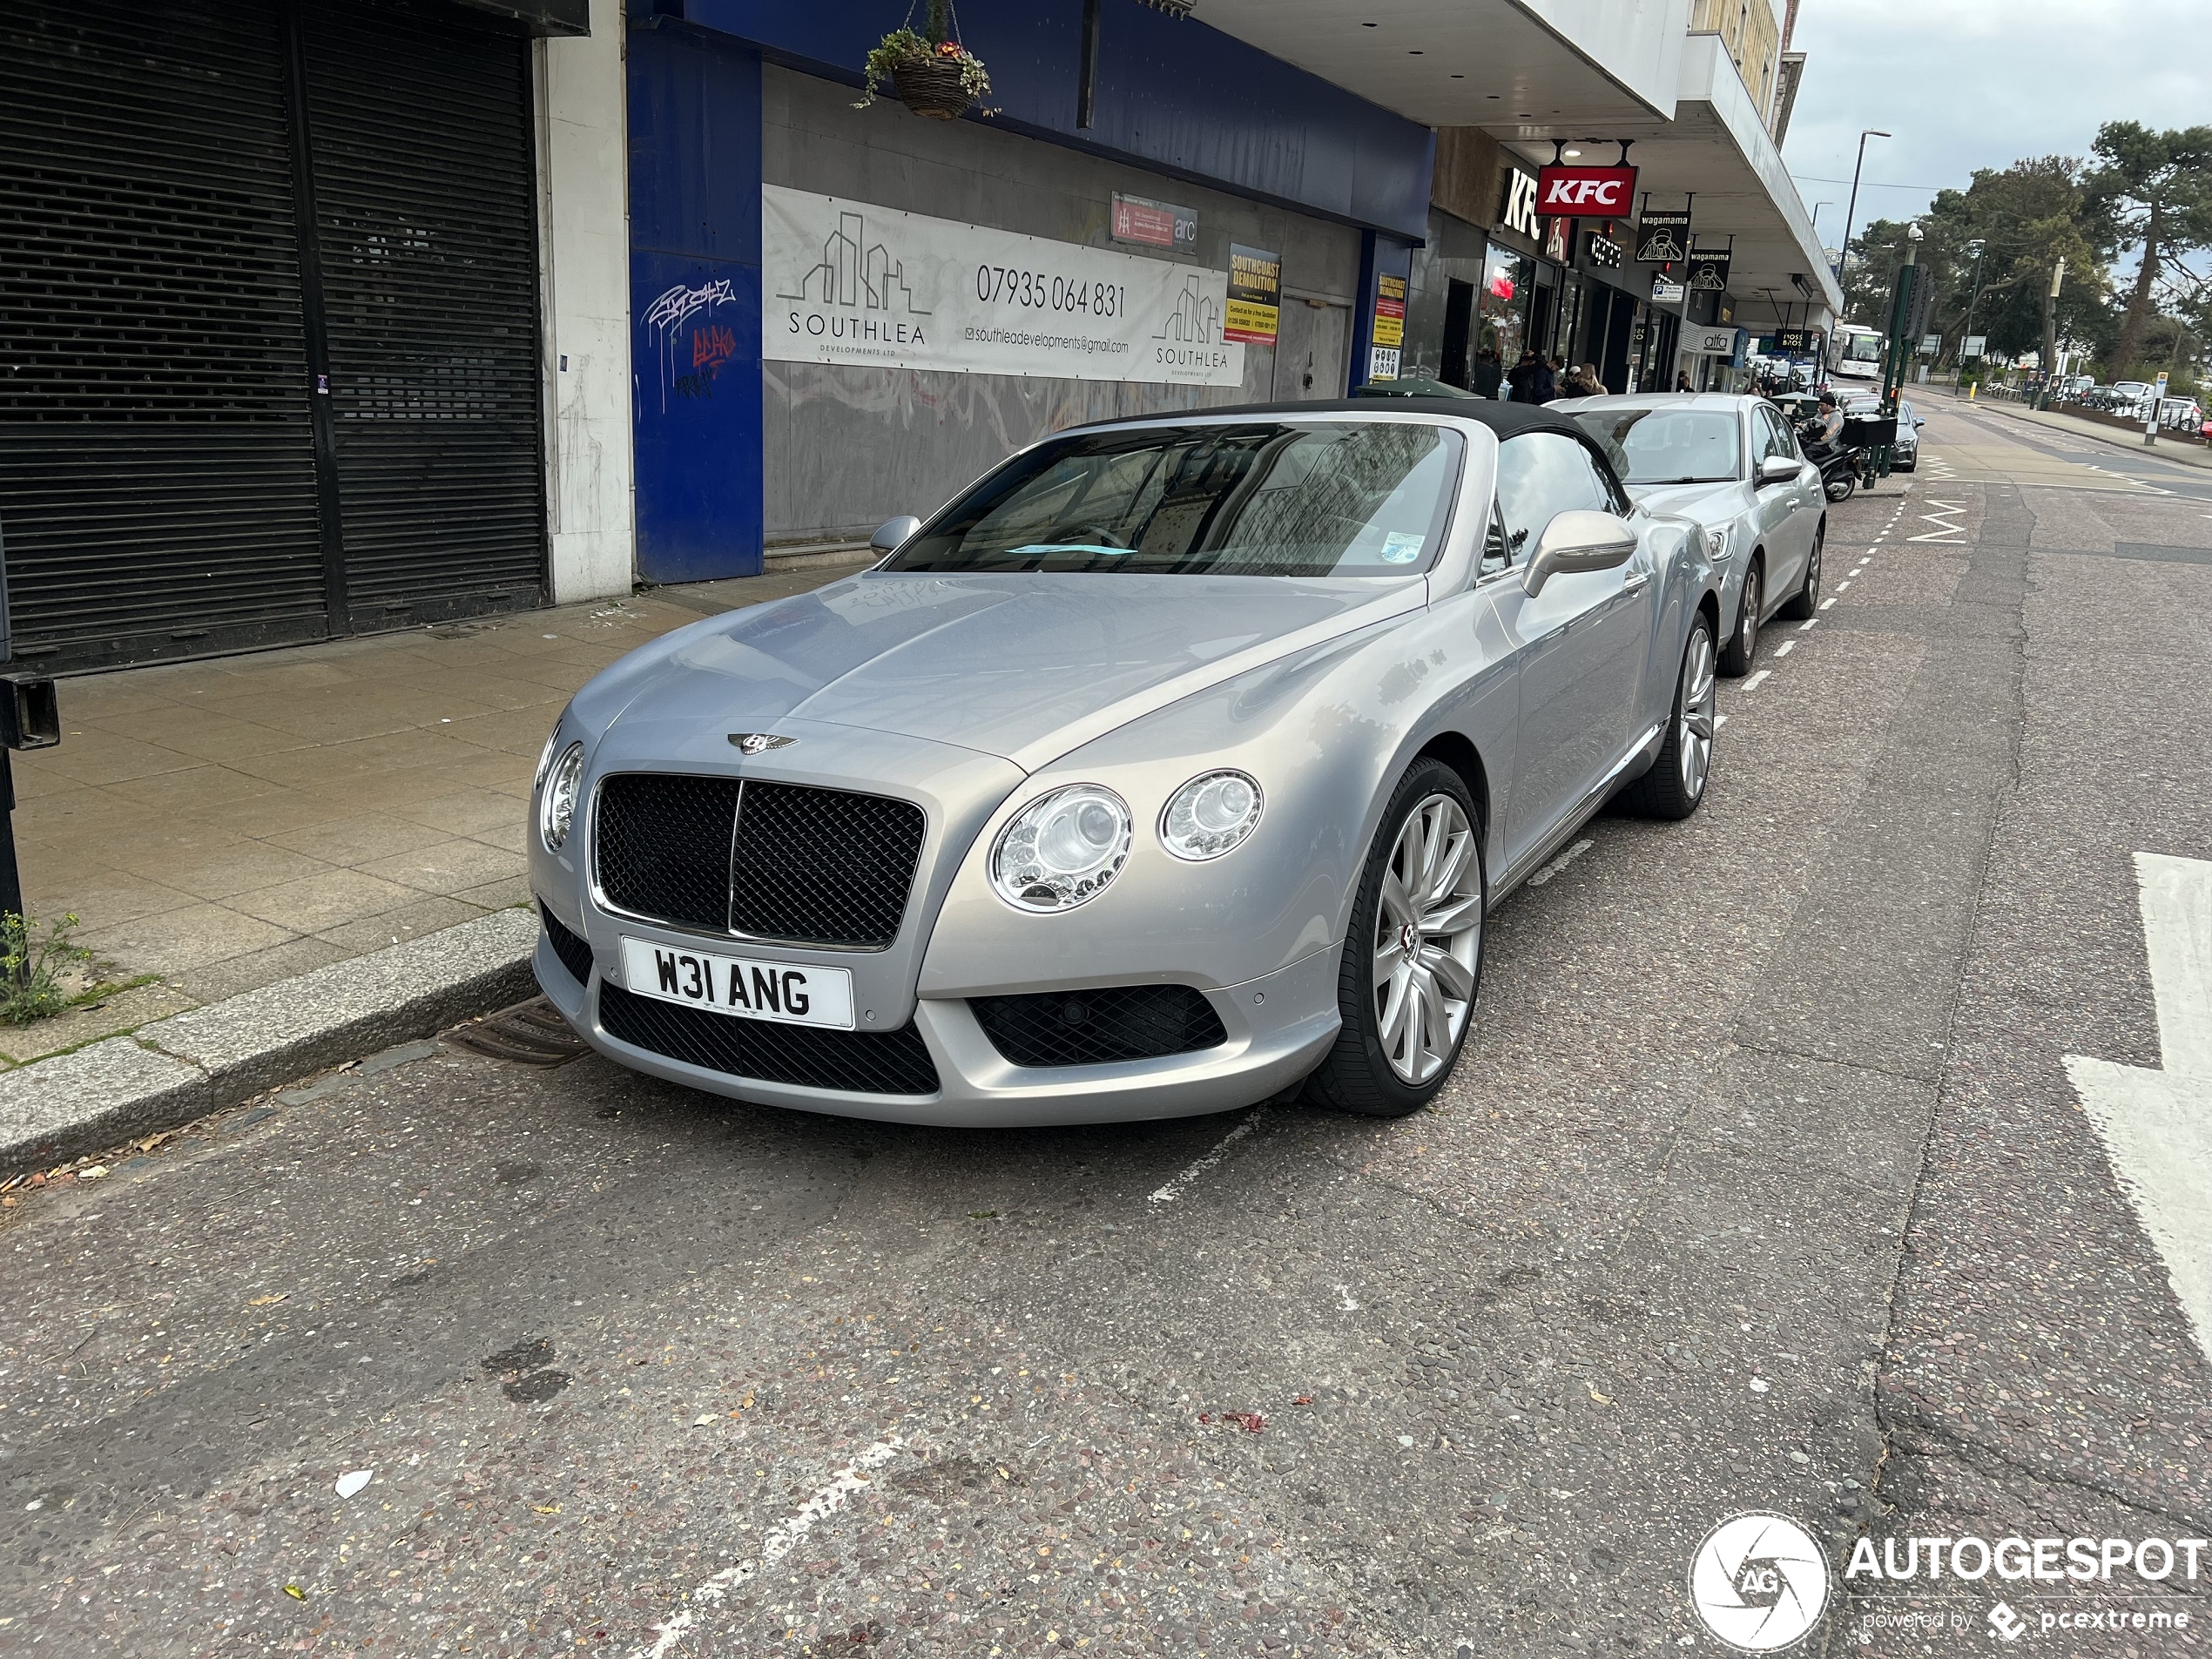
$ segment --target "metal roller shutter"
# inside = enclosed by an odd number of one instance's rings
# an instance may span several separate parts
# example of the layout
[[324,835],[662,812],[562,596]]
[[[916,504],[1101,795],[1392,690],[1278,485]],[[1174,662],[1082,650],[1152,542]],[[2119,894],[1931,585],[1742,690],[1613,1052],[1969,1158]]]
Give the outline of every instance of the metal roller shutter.
[[536,197],[527,43],[521,37],[398,9],[335,3],[301,10],[308,122],[350,626],[364,630],[543,602],[546,558],[538,329]]
[[315,637],[327,625],[293,191],[276,16],[271,3],[184,0],[11,0],[0,12],[0,530],[4,530],[17,655],[54,666],[85,666]]
[[17,654],[51,669],[83,668],[240,649],[542,603],[546,587],[532,128],[528,43],[517,30],[472,14],[338,0],[9,0],[0,7],[0,503]]

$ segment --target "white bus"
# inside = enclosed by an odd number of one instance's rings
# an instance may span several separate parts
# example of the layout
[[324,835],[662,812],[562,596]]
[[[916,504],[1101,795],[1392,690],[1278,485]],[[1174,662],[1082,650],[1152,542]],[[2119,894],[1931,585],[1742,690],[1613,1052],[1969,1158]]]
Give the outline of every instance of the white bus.
[[1881,332],[1861,325],[1840,324],[1832,331],[1831,371],[1833,377],[1873,381],[1881,377],[1885,336]]

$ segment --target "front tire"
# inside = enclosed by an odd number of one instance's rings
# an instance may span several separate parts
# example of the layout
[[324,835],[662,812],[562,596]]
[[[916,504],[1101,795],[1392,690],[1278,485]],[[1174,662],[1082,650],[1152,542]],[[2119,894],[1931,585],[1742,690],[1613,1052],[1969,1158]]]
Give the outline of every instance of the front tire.
[[1820,598],[1825,528],[1824,518],[1816,531],[1816,538],[1807,562],[1804,577],[1799,590],[1784,604],[1777,614],[1789,620],[1806,620],[1817,616]]
[[1755,556],[1748,565],[1737,623],[1719,658],[1720,672],[1732,678],[1741,677],[1750,672],[1755,658],[1764,596],[1763,561]]
[[1358,1115],[1392,1118],[1409,1115],[1433,1100],[1448,1077],[1463,1045],[1480,984],[1487,883],[1479,820],[1467,786],[1458,772],[1440,761],[1425,759],[1410,768],[1393,793],[1363,872],[1340,965],[1339,990],[1342,1025],[1336,1044],[1306,1083],[1306,1094],[1319,1104]]
[[1715,729],[1716,680],[1711,625],[1701,610],[1695,617],[1685,645],[1676,698],[1664,742],[1653,765],[1624,792],[1625,805],[1641,815],[1664,819],[1683,819],[1692,815],[1702,803],[1709,777]]
[[1857,486],[1858,480],[1855,472],[1840,472],[1829,478],[1825,485],[1826,499],[1832,502],[1839,502],[1849,498]]

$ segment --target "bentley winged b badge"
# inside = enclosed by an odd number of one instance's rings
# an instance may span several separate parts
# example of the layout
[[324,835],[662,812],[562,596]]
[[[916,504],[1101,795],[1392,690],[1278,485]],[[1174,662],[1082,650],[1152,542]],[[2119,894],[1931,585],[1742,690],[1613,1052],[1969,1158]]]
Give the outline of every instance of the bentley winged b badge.
[[728,734],[728,741],[746,755],[754,755],[794,745],[799,740],[788,736],[754,732],[733,732]]

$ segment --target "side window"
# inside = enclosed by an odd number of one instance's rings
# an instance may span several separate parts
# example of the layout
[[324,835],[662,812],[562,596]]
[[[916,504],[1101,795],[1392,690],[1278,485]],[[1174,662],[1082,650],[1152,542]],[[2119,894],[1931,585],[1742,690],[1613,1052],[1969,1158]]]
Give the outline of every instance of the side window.
[[1799,459],[1797,443],[1785,421],[1775,410],[1762,406],[1757,412],[1763,428],[1763,442],[1760,446],[1761,459],[1774,456],[1792,460]]
[[1502,508],[1494,497],[1477,580],[1497,573],[1509,567],[1514,561],[1514,548],[1508,542],[1503,519]]
[[1561,433],[1536,430],[1509,436],[1501,444],[1498,464],[1498,522],[1502,523],[1507,562],[1517,566],[1530,557],[1536,539],[1555,514],[1574,509],[1622,513],[1615,500],[1615,485],[1604,475],[1588,449],[1576,439]]

